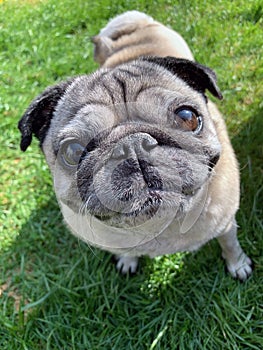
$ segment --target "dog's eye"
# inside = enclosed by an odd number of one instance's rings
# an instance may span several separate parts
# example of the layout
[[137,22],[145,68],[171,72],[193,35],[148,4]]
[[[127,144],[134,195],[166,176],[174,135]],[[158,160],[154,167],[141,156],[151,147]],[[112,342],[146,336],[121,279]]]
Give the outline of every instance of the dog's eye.
[[67,144],[62,146],[62,159],[64,163],[68,166],[76,166],[79,162],[85,148],[81,145],[82,144],[71,142],[73,143],[67,143]]
[[177,126],[181,129],[187,131],[191,131],[196,133],[200,131],[202,127],[202,119],[196,112],[189,108],[180,108],[174,112],[175,114],[175,121]]

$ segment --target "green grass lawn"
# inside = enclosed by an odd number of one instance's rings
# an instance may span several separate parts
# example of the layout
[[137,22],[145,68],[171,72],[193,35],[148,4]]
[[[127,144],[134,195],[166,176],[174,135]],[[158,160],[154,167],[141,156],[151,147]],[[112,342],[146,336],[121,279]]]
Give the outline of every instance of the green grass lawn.
[[[88,0],[9,0],[0,2],[0,159],[1,165],[0,206],[0,350],[15,350],[26,349],[35,350],[52,349],[123,350],[216,349],[263,349],[263,225],[262,221],[263,185],[262,179],[263,95],[263,7],[261,1],[163,0],[159,1],[113,0],[92,1]],[[217,104],[225,117],[240,164],[242,184],[241,206],[238,216],[240,242],[255,264],[254,274],[247,282],[241,283],[232,279],[225,271],[218,244],[214,240],[195,253],[166,256],[152,260],[144,258],[139,273],[133,277],[123,277],[116,272],[109,254],[90,248],[72,236],[64,226],[52,188],[52,180],[36,140],[24,155],[19,150],[19,133],[15,125],[32,99],[47,86],[70,76],[94,71],[97,67],[93,60],[92,45],[89,39],[114,16],[129,9],[137,9],[145,12],[182,33],[192,49],[197,60],[215,69],[225,99]]]

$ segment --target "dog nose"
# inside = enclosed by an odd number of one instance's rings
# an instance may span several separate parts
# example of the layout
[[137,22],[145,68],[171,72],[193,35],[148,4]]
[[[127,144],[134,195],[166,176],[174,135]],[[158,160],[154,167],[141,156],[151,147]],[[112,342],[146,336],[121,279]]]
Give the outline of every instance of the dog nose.
[[143,133],[138,133],[140,134],[130,135],[119,143],[118,144],[113,151],[111,157],[114,159],[127,159],[134,152],[138,155],[141,153],[149,152],[157,146],[158,144],[157,140],[155,139],[151,136],[147,134]]

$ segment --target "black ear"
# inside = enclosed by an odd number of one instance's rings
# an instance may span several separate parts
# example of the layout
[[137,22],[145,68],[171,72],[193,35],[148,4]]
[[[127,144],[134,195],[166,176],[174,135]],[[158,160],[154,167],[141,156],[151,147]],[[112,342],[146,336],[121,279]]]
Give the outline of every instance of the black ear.
[[141,60],[151,62],[163,67],[175,74],[186,82],[190,86],[204,95],[206,89],[210,91],[213,95],[219,99],[222,99],[223,97],[217,85],[217,80],[215,72],[209,68],[196,62],[185,59],[181,59],[169,56],[165,57],[155,57],[150,56],[148,57],[142,57]]
[[53,113],[56,107],[58,102],[64,94],[68,86],[71,84],[72,80],[70,80],[47,88],[46,90],[35,99],[32,102],[18,123],[18,127],[22,135],[21,140],[20,147],[22,151],[26,151],[32,140],[32,135],[35,135],[39,140],[41,145],[49,128]]

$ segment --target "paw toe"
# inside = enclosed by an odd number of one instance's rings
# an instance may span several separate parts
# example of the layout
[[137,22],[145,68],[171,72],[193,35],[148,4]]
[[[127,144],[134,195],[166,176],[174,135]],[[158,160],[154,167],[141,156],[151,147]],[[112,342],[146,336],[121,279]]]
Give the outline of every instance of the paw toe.
[[245,281],[252,273],[252,264],[253,266],[251,259],[245,255],[235,263],[230,264],[226,267],[228,267],[228,270],[233,277],[238,279],[241,281]]
[[118,271],[122,273],[123,274],[132,273],[132,274],[136,273],[137,268],[138,264],[138,258],[136,257],[127,257],[119,256],[121,257],[116,257],[117,259],[116,267]]

